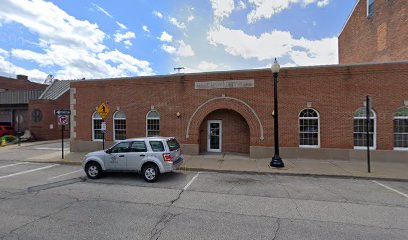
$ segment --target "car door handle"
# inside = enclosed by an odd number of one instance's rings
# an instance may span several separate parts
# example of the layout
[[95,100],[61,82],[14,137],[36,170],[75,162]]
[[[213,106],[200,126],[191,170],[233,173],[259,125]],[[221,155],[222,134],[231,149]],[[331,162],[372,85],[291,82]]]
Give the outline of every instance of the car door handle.
[[143,157],[146,155],[144,154],[139,155],[142,157]]
[[119,157],[125,157],[125,155],[119,155]]

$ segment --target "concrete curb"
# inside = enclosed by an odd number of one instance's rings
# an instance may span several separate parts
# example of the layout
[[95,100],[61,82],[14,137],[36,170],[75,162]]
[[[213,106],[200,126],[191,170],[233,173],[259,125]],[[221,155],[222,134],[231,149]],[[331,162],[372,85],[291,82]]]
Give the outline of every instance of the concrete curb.
[[359,176],[351,175],[332,175],[326,174],[304,173],[296,173],[274,172],[268,172],[246,171],[224,170],[209,169],[193,168],[189,168],[184,167],[177,169],[184,171],[205,172],[226,173],[235,174],[239,173],[240,174],[263,175],[270,175],[293,176],[299,176],[319,178],[328,178],[349,179],[353,179],[374,180],[389,181],[408,182],[408,179],[395,178],[381,177]]

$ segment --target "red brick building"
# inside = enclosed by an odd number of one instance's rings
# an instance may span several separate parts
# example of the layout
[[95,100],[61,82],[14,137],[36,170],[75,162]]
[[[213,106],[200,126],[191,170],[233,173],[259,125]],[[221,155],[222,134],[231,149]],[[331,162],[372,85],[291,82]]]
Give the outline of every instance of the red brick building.
[[[246,153],[253,157],[271,157],[273,153],[273,81],[270,69],[262,69],[173,75],[77,81],[71,83],[71,151],[88,151],[101,148],[101,120],[95,109],[105,101],[111,110],[106,120],[106,133],[107,147],[117,139],[147,136],[151,135],[174,136],[179,140],[185,153],[192,154],[211,152],[227,152]],[[374,159],[389,160],[404,160],[408,159],[408,147],[408,63],[384,63],[382,64],[347,65],[283,68],[279,76],[279,121],[281,153],[283,158],[348,159],[361,159],[365,157],[364,144],[365,144],[364,109],[366,95],[371,95],[373,108],[370,133]]]
[[352,13],[346,23],[339,37],[339,60],[340,64],[362,63],[373,62],[379,62],[402,61],[408,60],[408,0],[358,0]]

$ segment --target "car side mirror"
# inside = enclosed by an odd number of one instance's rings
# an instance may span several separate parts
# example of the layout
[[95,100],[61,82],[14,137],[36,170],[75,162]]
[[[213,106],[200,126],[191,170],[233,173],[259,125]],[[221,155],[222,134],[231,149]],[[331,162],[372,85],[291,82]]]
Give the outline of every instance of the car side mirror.
[[112,150],[111,149],[107,149],[105,152],[109,154],[111,154]]

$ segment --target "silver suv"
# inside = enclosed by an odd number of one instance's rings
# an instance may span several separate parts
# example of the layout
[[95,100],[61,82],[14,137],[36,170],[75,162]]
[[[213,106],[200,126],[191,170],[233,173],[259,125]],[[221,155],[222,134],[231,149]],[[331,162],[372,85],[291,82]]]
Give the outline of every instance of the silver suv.
[[88,153],[83,161],[82,166],[89,178],[94,179],[101,177],[102,173],[105,171],[122,171],[141,172],[146,182],[155,182],[161,173],[170,172],[174,170],[182,164],[183,158],[179,144],[175,138],[155,137],[149,137],[147,138],[138,138],[123,140],[114,145],[110,149]]

